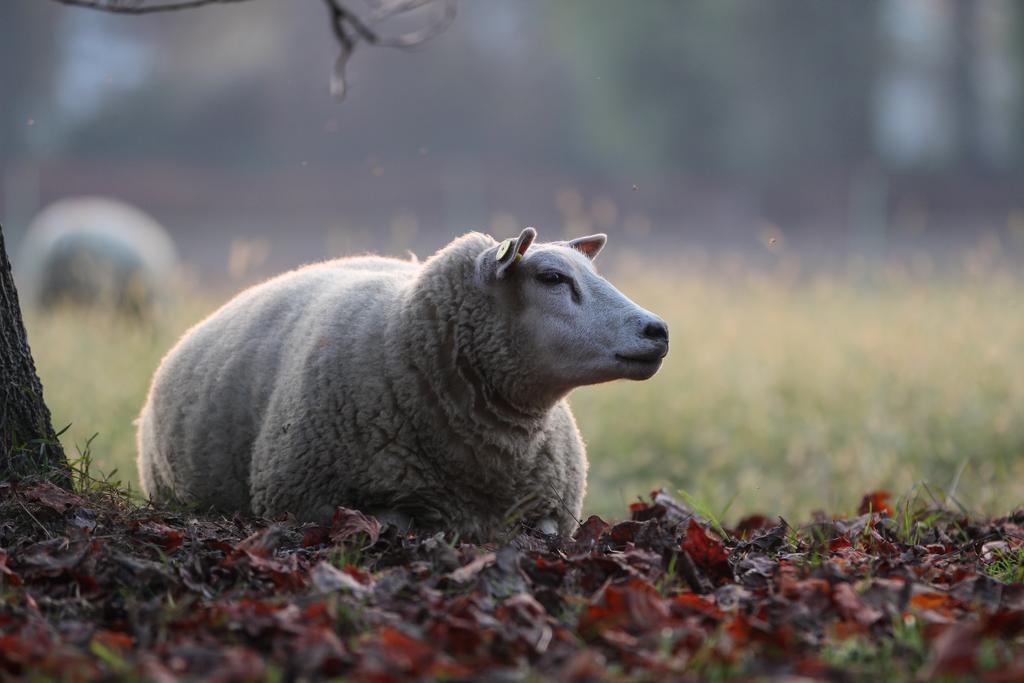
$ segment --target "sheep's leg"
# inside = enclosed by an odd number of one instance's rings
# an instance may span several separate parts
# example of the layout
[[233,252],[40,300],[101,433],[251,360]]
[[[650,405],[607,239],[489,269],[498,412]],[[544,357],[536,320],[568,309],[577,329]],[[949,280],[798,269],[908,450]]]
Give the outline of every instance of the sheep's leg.
[[545,517],[538,520],[533,527],[535,531],[548,535],[557,535],[559,532],[559,523],[552,517]]

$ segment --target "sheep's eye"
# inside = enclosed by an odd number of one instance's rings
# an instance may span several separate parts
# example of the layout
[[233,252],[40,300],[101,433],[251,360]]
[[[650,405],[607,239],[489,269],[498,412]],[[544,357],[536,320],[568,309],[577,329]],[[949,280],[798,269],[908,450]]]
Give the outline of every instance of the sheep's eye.
[[569,281],[568,277],[556,271],[543,271],[537,274],[537,279],[542,283],[548,285],[558,285]]

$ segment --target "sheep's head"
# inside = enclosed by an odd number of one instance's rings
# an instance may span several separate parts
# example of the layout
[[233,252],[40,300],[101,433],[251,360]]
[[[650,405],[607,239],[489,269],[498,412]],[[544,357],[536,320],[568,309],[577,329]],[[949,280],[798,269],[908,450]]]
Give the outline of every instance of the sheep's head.
[[519,236],[487,249],[477,259],[477,269],[480,285],[488,289],[508,322],[508,327],[517,347],[514,352],[530,359],[524,365],[550,381],[552,386],[565,389],[623,378],[639,380],[648,379],[657,372],[668,350],[668,328],[663,320],[635,304],[595,271],[593,261],[606,243],[607,235],[599,234],[562,242],[534,243],[537,233],[533,228],[526,228]]

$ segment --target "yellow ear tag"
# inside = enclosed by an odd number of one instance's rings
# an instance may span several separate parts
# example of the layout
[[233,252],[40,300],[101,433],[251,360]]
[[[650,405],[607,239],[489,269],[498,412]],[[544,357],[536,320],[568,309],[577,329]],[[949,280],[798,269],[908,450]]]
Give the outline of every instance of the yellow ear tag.
[[500,262],[504,261],[508,254],[514,240],[510,238],[503,241],[499,246],[496,255],[496,260]]

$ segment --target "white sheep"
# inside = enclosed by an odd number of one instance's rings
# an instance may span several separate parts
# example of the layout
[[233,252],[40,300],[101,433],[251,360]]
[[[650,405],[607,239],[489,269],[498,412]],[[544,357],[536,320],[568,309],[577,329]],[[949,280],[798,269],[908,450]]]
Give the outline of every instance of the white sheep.
[[104,307],[136,315],[145,315],[164,299],[177,265],[177,254],[173,243],[164,229],[152,218],[137,208],[116,200],[100,197],[74,197],[60,200],[48,206],[35,218],[26,234],[18,262],[19,286],[23,289],[26,300],[41,308],[49,308],[63,303]]
[[548,532],[570,533],[581,512],[587,469],[586,451],[565,398],[574,387],[622,378],[647,379],[657,371],[669,347],[666,324],[625,297],[595,271],[591,262],[607,241],[604,235],[531,246],[537,233],[531,228],[500,244],[479,232],[463,235],[422,264],[378,257],[345,258],[300,268],[245,291],[186,333],[160,364],[138,423],[138,461],[143,489],[154,500],[276,517],[291,513],[301,519],[327,521],[338,504],[365,510],[389,520],[411,521],[416,528],[453,530],[473,539],[495,538],[517,520]]

